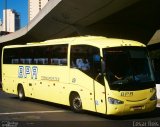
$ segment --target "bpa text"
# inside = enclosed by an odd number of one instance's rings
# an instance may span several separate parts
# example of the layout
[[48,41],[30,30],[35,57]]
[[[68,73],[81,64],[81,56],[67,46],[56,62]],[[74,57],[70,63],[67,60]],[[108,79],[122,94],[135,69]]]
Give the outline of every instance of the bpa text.
[[37,66],[29,67],[31,66],[19,66],[18,71],[18,77],[21,78],[27,78],[27,76],[30,76],[32,80],[33,79],[37,79],[38,70]]

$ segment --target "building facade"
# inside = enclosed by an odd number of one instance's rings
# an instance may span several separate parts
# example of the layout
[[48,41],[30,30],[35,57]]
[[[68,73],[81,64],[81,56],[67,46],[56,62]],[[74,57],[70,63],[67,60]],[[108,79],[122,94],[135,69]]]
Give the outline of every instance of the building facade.
[[47,3],[49,0],[28,0],[28,20],[31,21],[41,10]]
[[2,30],[2,20],[0,18],[0,33]]
[[20,15],[14,10],[10,9],[7,9],[3,10],[3,31],[10,32],[14,32],[19,29],[20,29]]

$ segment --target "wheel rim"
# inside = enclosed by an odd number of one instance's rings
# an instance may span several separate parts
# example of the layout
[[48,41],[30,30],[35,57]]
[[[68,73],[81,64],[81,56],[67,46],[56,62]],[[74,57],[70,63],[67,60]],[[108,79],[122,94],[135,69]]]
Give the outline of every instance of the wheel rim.
[[23,91],[21,87],[19,90],[19,98],[23,98]]
[[81,109],[82,103],[80,97],[75,97],[73,100],[73,105],[74,109]]
[[22,98],[23,96],[22,92],[20,90],[19,95],[19,97]]

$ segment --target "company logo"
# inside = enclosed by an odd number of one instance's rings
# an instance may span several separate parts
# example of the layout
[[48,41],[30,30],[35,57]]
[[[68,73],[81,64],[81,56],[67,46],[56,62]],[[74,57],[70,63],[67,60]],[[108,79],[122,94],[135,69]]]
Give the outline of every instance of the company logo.
[[133,96],[133,92],[127,91],[125,92],[121,92],[121,96],[127,97],[132,96]]
[[32,79],[37,79],[38,70],[37,66],[29,67],[31,66],[19,66],[18,71],[18,77],[21,78],[28,78],[26,77],[30,75]]

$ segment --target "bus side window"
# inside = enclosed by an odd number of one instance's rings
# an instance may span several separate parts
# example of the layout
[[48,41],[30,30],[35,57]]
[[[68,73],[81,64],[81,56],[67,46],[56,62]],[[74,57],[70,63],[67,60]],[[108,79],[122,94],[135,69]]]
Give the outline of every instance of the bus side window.
[[38,64],[38,59],[36,57],[33,61],[33,64]]
[[51,60],[51,64],[54,65],[59,65],[60,63],[59,59],[57,58],[52,58]]
[[32,59],[30,58],[20,58],[20,64],[31,64],[32,63]]
[[63,44],[61,45],[55,45],[51,47],[50,52],[50,57],[49,55],[50,60],[51,61],[49,61],[51,65],[53,65],[66,66],[67,64],[67,59],[68,49],[68,45],[67,44]]
[[62,58],[61,60],[60,58],[60,65],[67,65],[67,59],[66,58]]
[[39,46],[27,47],[8,49],[4,49],[4,58],[3,63],[6,64],[29,64],[46,65],[57,65],[61,66],[64,65],[66,66],[67,64],[68,44],[61,44],[59,45],[55,45]]
[[14,64],[18,64],[19,63],[19,59],[12,59],[12,62],[10,63]]
[[95,56],[95,60],[97,60],[99,65],[100,66],[101,66],[100,61],[100,52],[98,48],[92,46],[86,45],[75,45],[71,46],[71,53],[70,64],[71,62],[70,67],[72,68],[76,68],[82,71],[94,79],[97,75],[98,74],[97,70],[96,66],[97,67],[94,61],[94,57],[95,53],[97,56]]
[[25,59],[24,58],[20,58],[20,64],[25,64]]
[[73,45],[71,48],[71,56],[70,60],[71,65],[70,66],[71,68],[75,68],[80,70],[84,73],[91,77],[94,81],[95,80],[103,85],[104,85],[104,80],[103,76],[98,76],[101,71],[102,67],[101,69],[101,61],[100,52],[99,48],[93,46],[85,45]]
[[48,58],[39,58],[38,60],[38,64],[43,65],[44,65],[48,64]]

